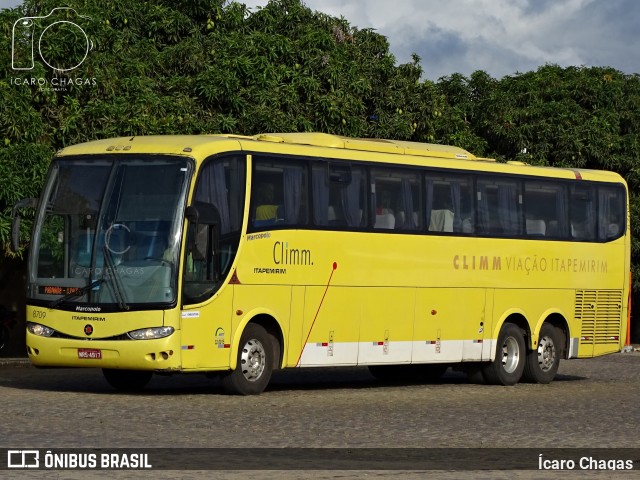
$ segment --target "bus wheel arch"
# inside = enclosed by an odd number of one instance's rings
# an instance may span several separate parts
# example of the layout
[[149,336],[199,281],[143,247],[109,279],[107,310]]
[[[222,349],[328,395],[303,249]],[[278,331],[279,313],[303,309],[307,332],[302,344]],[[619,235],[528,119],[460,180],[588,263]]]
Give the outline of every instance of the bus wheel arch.
[[569,359],[569,341],[570,337],[568,323],[563,315],[559,313],[553,313],[548,316],[543,324],[550,324],[555,328],[558,336],[559,336],[560,358],[565,359]]
[[282,364],[283,340],[282,331],[277,321],[271,316],[267,314],[258,314],[245,324],[244,328],[238,328],[239,340],[236,348],[232,351],[235,358],[232,369],[222,376],[222,387],[229,393],[244,395],[252,395],[261,393],[269,384],[273,370],[279,369]]
[[277,370],[281,368],[283,364],[285,348],[284,341],[284,337],[281,326],[273,316],[266,314],[260,314],[251,319],[251,321],[246,325],[255,324],[262,326],[272,338],[273,346],[273,369]]
[[260,394],[267,386],[271,378],[274,364],[274,342],[272,336],[259,323],[250,322],[242,331],[236,353],[236,366],[222,376],[222,385],[225,391],[229,393],[243,395],[251,395]]
[[568,333],[565,319],[560,314],[551,314],[545,321],[541,327],[538,336],[535,347],[529,350],[527,353],[523,375],[523,380],[528,382],[545,384],[549,383],[554,379],[559,367],[560,359],[566,357],[568,351],[567,344]]
[[482,367],[482,375],[485,381],[490,384],[509,386],[513,385],[519,382],[524,371],[527,348],[525,338],[530,335],[528,324],[523,315],[519,314],[512,314],[505,319],[501,326],[497,339],[495,353],[493,360]]

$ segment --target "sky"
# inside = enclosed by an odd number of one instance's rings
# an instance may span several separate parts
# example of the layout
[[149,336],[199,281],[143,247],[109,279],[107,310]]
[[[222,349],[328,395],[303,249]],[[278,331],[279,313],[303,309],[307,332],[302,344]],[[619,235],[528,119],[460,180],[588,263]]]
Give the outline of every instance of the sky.
[[[557,64],[561,66],[609,66],[628,74],[640,73],[640,0],[303,0],[308,7],[336,17],[344,17],[353,26],[360,28],[372,28],[388,38],[391,50],[398,63],[410,62],[412,52],[420,56],[425,78],[433,80],[456,73],[468,76],[476,70],[482,70],[496,78],[537,69],[544,64]],[[252,9],[266,5],[267,0],[243,0]],[[0,7],[14,7],[21,0],[0,0]]]

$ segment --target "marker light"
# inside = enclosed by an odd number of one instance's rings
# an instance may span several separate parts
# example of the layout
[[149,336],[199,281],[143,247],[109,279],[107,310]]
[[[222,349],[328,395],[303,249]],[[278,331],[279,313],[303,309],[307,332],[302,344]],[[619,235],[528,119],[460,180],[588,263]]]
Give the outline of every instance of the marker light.
[[141,329],[132,331],[127,334],[131,339],[138,340],[156,339],[163,338],[169,336],[174,332],[174,327],[154,327]]
[[31,333],[38,336],[47,337],[51,337],[55,332],[55,330],[40,324],[35,323],[27,322],[27,330]]

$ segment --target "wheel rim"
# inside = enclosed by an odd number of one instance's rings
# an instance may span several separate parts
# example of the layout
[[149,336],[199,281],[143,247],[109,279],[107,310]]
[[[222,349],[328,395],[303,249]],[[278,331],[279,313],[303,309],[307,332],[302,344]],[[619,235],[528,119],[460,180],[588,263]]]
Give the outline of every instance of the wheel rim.
[[519,363],[520,349],[517,340],[513,337],[508,337],[503,344],[502,349],[502,363],[504,370],[508,373],[512,373],[516,370]]
[[266,356],[264,347],[261,342],[255,339],[248,340],[242,350],[240,359],[243,376],[249,381],[255,381],[259,379],[265,370],[266,364]]
[[556,359],[556,353],[555,346],[553,341],[550,337],[546,336],[540,339],[537,351],[538,353],[538,363],[542,371],[546,372],[550,371],[553,367],[555,363]]

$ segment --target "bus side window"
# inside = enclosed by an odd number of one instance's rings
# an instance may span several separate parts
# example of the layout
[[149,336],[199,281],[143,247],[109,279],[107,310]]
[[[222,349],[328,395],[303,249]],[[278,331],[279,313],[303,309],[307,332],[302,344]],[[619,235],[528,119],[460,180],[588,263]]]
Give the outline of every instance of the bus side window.
[[452,204],[451,193],[451,185],[437,185],[434,191],[433,206],[431,213],[429,224],[429,231],[442,232],[453,232],[453,225],[455,217],[454,208]]
[[255,212],[255,226],[263,226],[273,224],[279,219],[278,214],[281,207],[275,203],[275,186],[271,183],[262,183],[256,190],[256,199],[257,205]]
[[376,207],[374,229],[395,229],[395,218],[392,206],[392,193],[388,190],[382,190],[381,192],[376,194]]
[[609,241],[619,237],[624,233],[625,227],[626,210],[625,191],[623,187],[616,187],[600,186],[598,189],[598,239],[601,241]]
[[372,213],[373,229],[392,230],[396,228],[395,211],[400,195],[400,179],[396,174],[397,170],[389,168],[373,168],[371,172],[371,187],[372,208],[374,209]]
[[[235,256],[240,239],[240,230],[243,218],[246,177],[246,160],[243,156],[233,155],[222,157],[211,157],[200,171],[193,203],[187,210],[192,216],[188,218],[187,236],[183,283],[184,302],[188,304],[201,302],[213,294],[229,271]],[[149,250],[158,249],[159,245],[153,243],[148,246]],[[167,227],[158,226],[154,228],[159,232],[166,231]],[[165,250],[164,261],[169,256]]]
[[545,182],[534,180],[526,180],[524,190],[525,235],[529,237],[568,238],[570,230],[567,221],[569,213],[567,194],[565,185],[555,182]]
[[588,185],[571,185],[569,190],[570,198],[570,222],[571,236],[577,240],[595,241],[596,219],[596,212],[595,193],[593,188]]
[[423,208],[420,173],[411,170],[399,168],[376,168],[371,169],[371,188],[372,208],[376,209],[371,213],[375,229],[391,229],[409,231],[419,230],[423,226],[422,212]]
[[365,171],[363,167],[355,166],[349,163],[333,163],[325,161],[320,161],[312,163],[311,176],[311,188],[313,200],[313,222],[316,226],[351,229],[362,228],[366,202],[365,185]]
[[299,161],[292,161],[268,158],[255,158],[254,165],[251,212],[252,210],[252,225],[257,228],[276,224],[281,225],[303,225],[307,223],[307,174],[306,165]]
[[419,175],[412,172],[403,172],[400,185],[400,196],[395,215],[395,228],[398,229],[412,231],[421,229],[422,225],[422,204],[420,195],[421,191],[420,184],[421,184]]
[[477,196],[479,217],[482,233],[512,236],[516,236],[522,234],[521,216],[522,202],[521,183],[513,180],[509,180],[495,177],[479,179]]
[[444,175],[431,172],[425,175],[425,184],[424,199],[421,203],[424,207],[424,215],[429,232],[447,232],[469,234],[475,232],[474,220],[472,179],[469,175],[449,174]]

